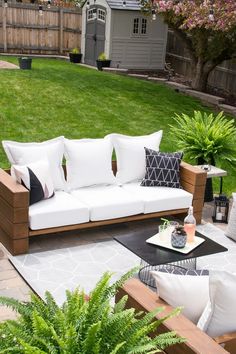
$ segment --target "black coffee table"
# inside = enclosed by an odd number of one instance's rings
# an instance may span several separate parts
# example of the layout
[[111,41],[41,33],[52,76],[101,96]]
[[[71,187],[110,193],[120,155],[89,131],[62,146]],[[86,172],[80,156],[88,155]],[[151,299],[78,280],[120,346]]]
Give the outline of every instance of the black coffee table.
[[144,267],[142,269],[139,274],[141,280],[146,284],[153,287],[153,281],[148,274],[150,270],[156,269],[160,266],[167,264],[176,264],[184,267],[189,262],[193,262],[195,269],[196,267],[196,259],[200,257],[218,253],[228,251],[227,248],[210,239],[198,232],[196,232],[196,235],[205,239],[205,241],[200,245],[188,254],[184,254],[164,248],[147,243],[146,244],[146,240],[155,234],[153,228],[149,230],[135,232],[122,236],[113,237],[114,239],[139,257],[141,258],[141,263]]

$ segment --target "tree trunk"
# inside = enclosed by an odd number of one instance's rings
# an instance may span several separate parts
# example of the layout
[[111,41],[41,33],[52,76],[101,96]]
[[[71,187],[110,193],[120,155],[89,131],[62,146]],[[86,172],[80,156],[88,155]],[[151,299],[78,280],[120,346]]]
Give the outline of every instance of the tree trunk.
[[208,78],[211,71],[212,70],[208,64],[209,63],[204,63],[202,59],[200,58],[198,58],[198,60],[194,72],[193,70],[192,83],[192,88],[199,91],[206,91]]

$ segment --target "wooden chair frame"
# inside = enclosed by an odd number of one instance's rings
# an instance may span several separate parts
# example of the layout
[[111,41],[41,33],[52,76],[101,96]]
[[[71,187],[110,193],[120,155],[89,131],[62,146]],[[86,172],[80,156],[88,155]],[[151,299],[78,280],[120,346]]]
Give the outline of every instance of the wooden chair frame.
[[[166,321],[159,327],[157,332],[154,333],[154,335],[160,334],[169,331],[175,331],[177,335],[186,339],[185,343],[178,344],[165,349],[165,354],[228,354],[226,353],[236,354],[236,333],[230,333],[216,338],[212,338],[202,331],[187,318],[180,314],[180,315],[171,318]],[[164,311],[160,313],[156,316],[157,319],[161,318],[169,314],[173,309],[171,306],[158,297],[156,293],[152,291],[137,279],[130,279],[125,283],[116,296],[116,302],[120,300],[124,295],[128,295],[128,300],[126,306],[128,308],[134,308],[139,311],[143,311],[146,313],[152,311],[158,307],[164,307]],[[224,344],[224,348],[220,345]]]
[[[8,171],[0,170],[0,242],[14,255],[23,254],[28,252],[30,237],[44,234],[48,234],[81,229],[85,229],[126,222],[154,218],[171,215],[177,215],[182,218],[187,213],[187,209],[167,210],[158,213],[142,214],[115,219],[85,223],[73,225],[49,228],[38,230],[30,230],[29,225],[29,193],[27,189],[13,180]],[[201,222],[202,211],[204,200],[204,195],[206,179],[206,172],[182,161],[180,169],[180,181],[183,189],[193,194],[193,202],[194,214],[198,223]],[[113,171],[116,172],[116,164],[113,160]]]

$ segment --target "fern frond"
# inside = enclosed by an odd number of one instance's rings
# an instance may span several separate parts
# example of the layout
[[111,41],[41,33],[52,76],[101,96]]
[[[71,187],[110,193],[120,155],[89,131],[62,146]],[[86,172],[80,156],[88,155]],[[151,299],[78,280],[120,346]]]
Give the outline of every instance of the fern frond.
[[126,305],[128,299],[128,295],[126,295],[122,297],[114,306],[114,313],[117,313],[123,311],[125,309],[125,305]]

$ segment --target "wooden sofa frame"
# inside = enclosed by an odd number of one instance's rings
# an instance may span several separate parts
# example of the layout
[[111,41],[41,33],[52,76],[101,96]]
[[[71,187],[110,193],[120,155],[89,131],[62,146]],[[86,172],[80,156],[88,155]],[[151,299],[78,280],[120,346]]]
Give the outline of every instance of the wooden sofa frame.
[[[90,228],[113,224],[147,219],[170,215],[177,215],[182,218],[187,213],[187,209],[182,209],[146,214],[141,214],[122,218],[71,225],[37,230],[30,230],[28,213],[29,209],[29,193],[27,189],[13,180],[8,171],[0,169],[0,242],[14,255],[23,254],[28,252],[30,237],[45,234],[55,233],[73,230]],[[205,172],[182,161],[180,169],[180,179],[182,187],[187,191],[193,194],[193,202],[194,214],[198,223],[201,222],[202,211],[204,200],[204,195],[206,179],[206,172]],[[116,164],[113,160],[113,171],[116,172]]]
[[[175,331],[177,335],[186,339],[186,342],[165,348],[165,354],[228,354],[226,353],[236,354],[236,333],[226,334],[216,338],[212,338],[202,331],[187,318],[180,314],[180,315],[173,317],[162,323],[153,335],[155,335],[170,331]],[[158,297],[156,293],[151,290],[138,280],[139,279],[129,279],[120,290],[116,296],[116,302],[120,300],[123,296],[128,295],[128,300],[126,306],[128,308],[134,308],[139,311],[144,311],[145,313],[153,311],[156,307],[164,307],[164,310],[156,316],[157,319],[161,318],[169,314],[173,309],[171,306]],[[223,344],[224,348],[220,345]]]

